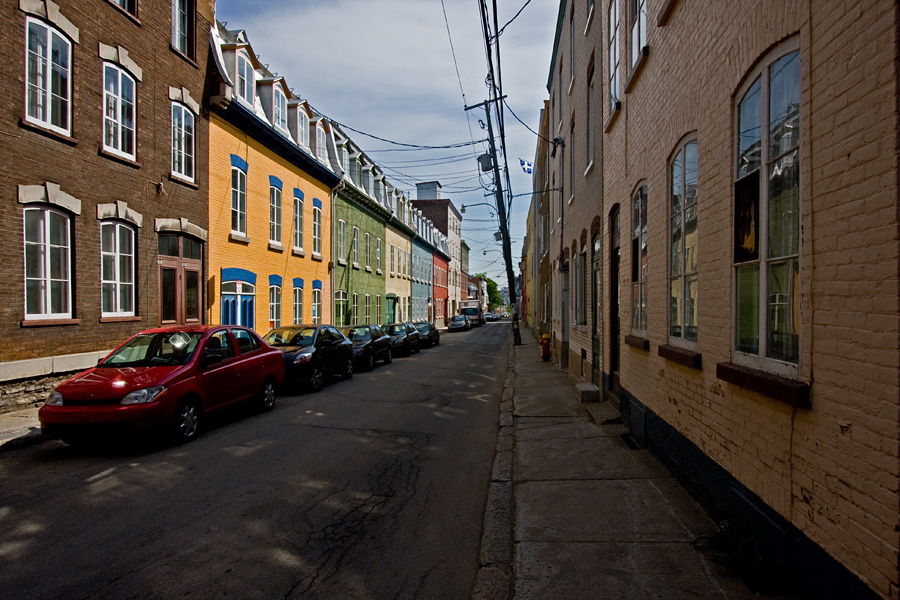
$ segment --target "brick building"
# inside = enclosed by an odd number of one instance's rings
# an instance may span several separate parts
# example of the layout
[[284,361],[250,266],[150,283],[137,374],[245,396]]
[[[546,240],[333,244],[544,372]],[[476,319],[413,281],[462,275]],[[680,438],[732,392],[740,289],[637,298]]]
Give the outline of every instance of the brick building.
[[311,110],[307,102],[293,94],[285,81],[260,64],[244,30],[229,31],[218,23],[211,42],[216,69],[210,69],[209,226],[209,322],[247,325],[264,334],[273,327],[290,324],[332,322],[332,278],[329,264],[332,259],[332,189],[340,182],[333,139],[328,121]]
[[597,383],[620,410],[636,443],[657,452],[716,516],[745,523],[771,565],[787,565],[794,581],[818,598],[898,597],[900,441],[898,238],[898,9],[896,3],[746,2],[739,4],[658,0],[561,1],[549,78],[548,134],[546,170],[535,176],[535,189],[562,190],[548,193],[549,269],[554,356],[574,378]]
[[165,3],[80,0],[59,5],[48,0],[6,2],[0,12],[6,33],[2,67],[7,93],[0,120],[3,159],[0,169],[5,227],[2,234],[3,266],[8,276],[0,304],[0,327],[6,342],[0,350],[0,379],[7,380],[75,370],[96,364],[97,357],[136,331],[161,324],[203,321],[203,268],[207,233],[205,158],[209,125],[201,109],[208,52],[206,42],[214,14],[214,2],[181,0]]

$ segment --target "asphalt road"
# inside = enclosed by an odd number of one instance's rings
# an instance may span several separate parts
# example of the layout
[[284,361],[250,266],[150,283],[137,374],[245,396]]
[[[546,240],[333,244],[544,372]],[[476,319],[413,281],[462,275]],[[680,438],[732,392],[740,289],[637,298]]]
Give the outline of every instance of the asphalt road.
[[506,321],[460,333],[442,334],[440,345],[344,381],[334,380],[321,393],[279,397],[273,412],[255,415],[242,410],[216,420],[196,441],[179,447],[123,443],[104,449],[79,449],[53,441],[0,454],[0,599],[253,599],[468,599],[477,569],[482,523],[498,428],[498,407],[505,378],[511,332]]

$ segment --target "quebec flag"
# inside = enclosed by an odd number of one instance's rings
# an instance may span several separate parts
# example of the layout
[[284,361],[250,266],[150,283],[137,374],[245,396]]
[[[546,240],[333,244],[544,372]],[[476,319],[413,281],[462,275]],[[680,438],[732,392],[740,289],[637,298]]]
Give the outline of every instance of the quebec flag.
[[520,164],[523,170],[526,174],[532,174],[533,172],[533,164],[524,160],[520,158]]

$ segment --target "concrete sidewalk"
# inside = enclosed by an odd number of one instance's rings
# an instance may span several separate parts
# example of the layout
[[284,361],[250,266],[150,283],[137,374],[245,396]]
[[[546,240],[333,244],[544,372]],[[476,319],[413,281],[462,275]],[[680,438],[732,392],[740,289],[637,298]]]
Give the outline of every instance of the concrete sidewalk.
[[38,407],[32,406],[0,414],[0,452],[39,442],[43,439],[37,415]]
[[635,450],[621,437],[627,433],[616,410],[604,403],[582,403],[573,382],[552,362],[542,362],[538,343],[530,329],[522,328],[523,344],[512,348],[509,373],[501,407],[500,432],[486,514],[480,568],[472,596],[476,600],[685,599],[748,599],[754,596],[728,568],[710,559],[709,544],[694,543],[717,532],[715,524],[662,464],[646,450]]

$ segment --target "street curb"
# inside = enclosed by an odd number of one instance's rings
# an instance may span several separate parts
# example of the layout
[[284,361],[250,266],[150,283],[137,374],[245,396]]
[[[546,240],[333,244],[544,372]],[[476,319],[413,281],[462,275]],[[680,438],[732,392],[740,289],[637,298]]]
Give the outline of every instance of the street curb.
[[515,512],[513,469],[515,453],[515,434],[513,424],[513,390],[515,345],[511,342],[508,357],[508,369],[501,400],[499,418],[499,430],[485,512],[479,557],[479,567],[470,600],[510,600],[513,595],[514,578],[513,567],[513,535]]
[[26,434],[0,443],[0,453],[13,450],[19,449],[38,444],[46,440],[46,439],[40,431],[33,431]]

